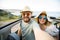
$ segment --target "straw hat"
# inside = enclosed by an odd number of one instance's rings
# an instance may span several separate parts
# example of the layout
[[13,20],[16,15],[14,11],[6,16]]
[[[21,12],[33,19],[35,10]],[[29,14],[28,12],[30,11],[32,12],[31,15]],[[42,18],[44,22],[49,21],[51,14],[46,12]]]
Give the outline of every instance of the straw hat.
[[21,9],[20,13],[26,12],[29,11],[27,12],[32,12],[30,8],[27,6],[22,10]]

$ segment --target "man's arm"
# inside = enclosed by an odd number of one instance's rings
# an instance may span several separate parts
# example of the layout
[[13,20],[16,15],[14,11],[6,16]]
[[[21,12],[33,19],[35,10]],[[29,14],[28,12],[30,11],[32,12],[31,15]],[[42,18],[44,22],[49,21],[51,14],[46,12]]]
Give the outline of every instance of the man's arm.
[[54,40],[54,38],[44,31],[42,31],[37,23],[34,23],[33,26],[33,30],[35,35],[35,39],[38,40]]
[[21,36],[21,30],[19,26],[18,31],[18,36]]

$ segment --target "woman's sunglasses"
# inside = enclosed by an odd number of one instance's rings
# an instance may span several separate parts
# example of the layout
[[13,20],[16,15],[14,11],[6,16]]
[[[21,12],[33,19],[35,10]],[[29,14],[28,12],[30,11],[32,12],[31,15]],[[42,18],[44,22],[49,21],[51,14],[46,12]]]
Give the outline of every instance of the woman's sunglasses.
[[44,18],[42,19],[46,20],[47,18],[47,16],[42,17],[42,16],[37,17],[40,19]]

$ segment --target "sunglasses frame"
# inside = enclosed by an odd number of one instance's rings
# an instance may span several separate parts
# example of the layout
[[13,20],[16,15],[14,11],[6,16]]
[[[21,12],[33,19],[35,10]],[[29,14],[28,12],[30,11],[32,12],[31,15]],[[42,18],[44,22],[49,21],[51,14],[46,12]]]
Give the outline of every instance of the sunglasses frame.
[[42,16],[37,17],[40,19],[44,18],[42,19],[47,20],[47,16],[42,17]]
[[23,12],[22,14],[23,16],[28,15],[29,16],[31,12]]

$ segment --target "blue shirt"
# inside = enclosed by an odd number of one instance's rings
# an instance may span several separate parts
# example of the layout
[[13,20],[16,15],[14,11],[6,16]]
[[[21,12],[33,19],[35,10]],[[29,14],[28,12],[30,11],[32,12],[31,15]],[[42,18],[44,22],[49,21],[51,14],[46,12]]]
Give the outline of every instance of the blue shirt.
[[22,19],[20,26],[21,26],[22,35],[22,39],[25,40],[35,40],[35,38],[33,30],[33,25],[31,25],[35,22],[32,20],[31,19],[29,23],[25,23]]

